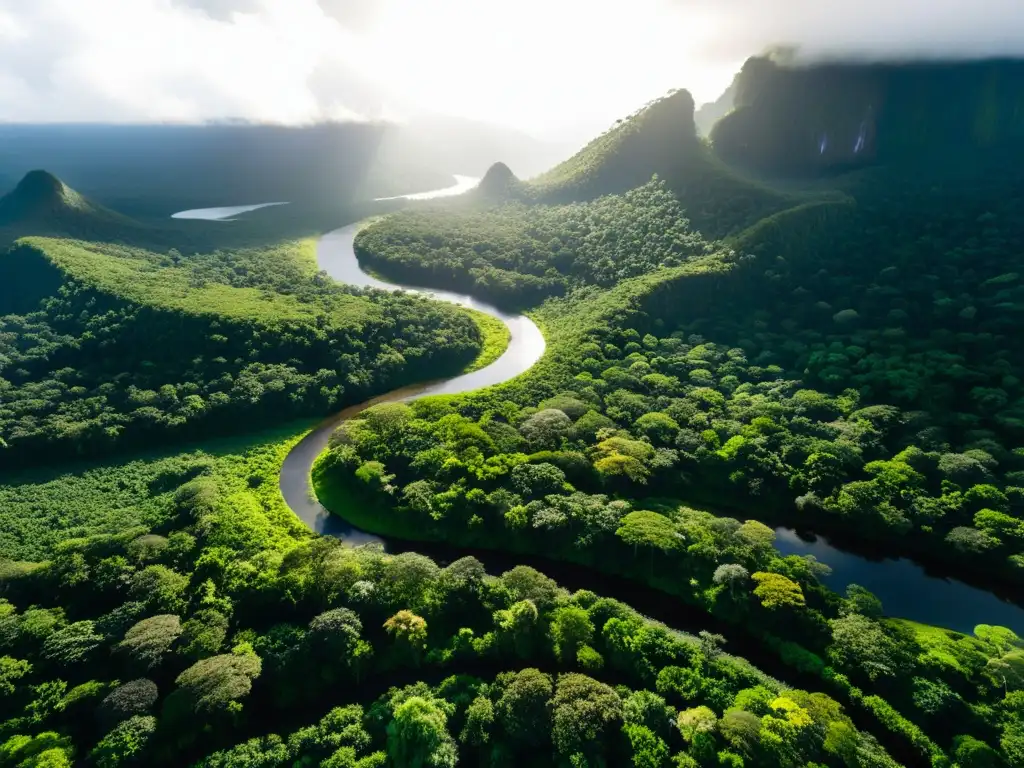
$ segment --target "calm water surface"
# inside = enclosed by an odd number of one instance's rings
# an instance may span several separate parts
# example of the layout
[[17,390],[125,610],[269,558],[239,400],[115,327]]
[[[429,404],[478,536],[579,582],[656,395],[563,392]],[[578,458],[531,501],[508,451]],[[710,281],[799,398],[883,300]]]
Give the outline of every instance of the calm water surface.
[[827,586],[842,594],[852,582],[876,594],[882,601],[886,614],[969,633],[980,623],[1006,626],[1024,637],[1024,608],[1001,599],[997,596],[954,579],[947,579],[928,574],[923,567],[905,558],[872,560],[837,548],[822,537],[810,535],[805,539],[793,529],[777,528],[775,545],[783,554],[812,555],[832,568],[831,575],[822,579]]
[[232,217],[244,213],[268,207],[284,205],[288,202],[273,202],[260,204],[228,207],[219,207],[187,210],[172,214],[171,218],[214,221],[233,221]]

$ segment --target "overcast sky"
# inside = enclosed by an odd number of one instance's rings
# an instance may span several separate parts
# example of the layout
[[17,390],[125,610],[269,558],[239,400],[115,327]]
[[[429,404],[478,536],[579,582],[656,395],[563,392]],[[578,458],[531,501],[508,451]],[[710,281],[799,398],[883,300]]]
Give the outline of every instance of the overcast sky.
[[0,121],[197,121],[231,117],[297,123],[333,118],[396,118],[427,110],[498,122],[551,138],[578,139],[604,127],[672,87],[689,87],[699,103],[717,98],[744,59],[772,44],[797,44],[810,55],[841,53],[886,56],[1024,54],[1024,0],[0,0]]

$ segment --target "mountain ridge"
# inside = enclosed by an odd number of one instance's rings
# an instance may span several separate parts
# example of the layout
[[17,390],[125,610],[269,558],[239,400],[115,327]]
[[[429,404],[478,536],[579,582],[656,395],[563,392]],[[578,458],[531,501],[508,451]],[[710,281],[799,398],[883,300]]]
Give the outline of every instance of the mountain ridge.
[[732,85],[734,108],[715,123],[709,135],[717,156],[729,165],[776,176],[802,176],[835,173],[876,164],[942,164],[959,155],[974,157],[1009,146],[1024,147],[1024,60],[999,58],[958,61],[786,64],[764,57],[753,57],[744,64]]

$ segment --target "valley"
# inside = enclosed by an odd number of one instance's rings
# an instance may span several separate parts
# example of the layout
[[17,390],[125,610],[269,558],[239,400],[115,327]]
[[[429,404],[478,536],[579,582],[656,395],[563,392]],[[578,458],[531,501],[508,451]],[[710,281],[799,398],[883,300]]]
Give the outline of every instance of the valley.
[[[43,170],[29,173],[0,203],[0,742],[0,766],[488,766],[872,767],[995,768],[1024,764],[1024,447],[1024,368],[1019,331],[1024,251],[1023,137],[1012,117],[985,105],[1024,105],[1022,64],[998,60],[941,66],[837,65],[802,71],[753,57],[737,76],[733,106],[700,138],[691,94],[681,89],[645,105],[545,174],[524,180],[499,161],[481,178],[406,171],[377,186],[234,207],[234,196],[159,217],[118,213]],[[949,119],[918,145],[906,139],[925,114]],[[832,544],[800,542],[793,530],[821,533]],[[810,125],[785,118],[805,106]],[[320,193],[337,181],[318,173]]]

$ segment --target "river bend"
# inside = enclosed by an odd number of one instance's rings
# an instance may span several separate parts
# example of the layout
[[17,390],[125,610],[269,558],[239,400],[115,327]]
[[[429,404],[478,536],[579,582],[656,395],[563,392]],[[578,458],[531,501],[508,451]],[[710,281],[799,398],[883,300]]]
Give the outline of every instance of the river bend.
[[[294,447],[283,462],[279,483],[284,500],[297,516],[315,532],[342,538],[352,545],[389,541],[356,528],[337,515],[330,514],[314,497],[309,476],[315,459],[324,451],[336,426],[374,404],[407,401],[427,395],[462,393],[501,383],[527,371],[544,354],[545,340],[536,325],[524,315],[511,315],[466,294],[387,283],[362,271],[354,251],[354,240],[360,225],[354,224],[329,232],[318,241],[317,254],[320,268],[337,281],[366,288],[410,291],[484,312],[503,321],[511,332],[510,344],[500,359],[477,371],[452,378],[408,386],[345,409],[321,423]],[[834,569],[824,582],[840,594],[852,582],[868,588],[882,600],[887,614],[968,633],[979,623],[1000,624],[1024,636],[1024,609],[989,592],[956,580],[930,575],[919,565],[905,559],[870,559],[838,548],[822,538],[798,536],[792,529],[778,528],[776,546],[784,554],[812,554]],[[456,177],[456,184],[444,189],[387,199],[428,199],[458,194],[471,187],[469,177]],[[187,211],[188,218],[224,219],[241,211],[239,207]],[[550,563],[565,579],[580,568]],[[438,555],[438,544],[416,545],[416,549]],[[608,587],[612,579],[594,573],[594,580]],[[389,542],[399,549],[409,548],[410,542]],[[628,590],[635,596],[641,589],[631,584]],[[536,559],[511,556],[524,563]],[[496,554],[487,561],[505,556]]]
[[357,261],[353,245],[360,225],[354,224],[325,234],[317,244],[317,256],[320,268],[339,282],[362,287],[418,292],[436,299],[466,306],[500,319],[509,329],[511,336],[507,349],[496,361],[477,371],[447,379],[410,386],[381,395],[367,402],[349,407],[328,419],[303,438],[286,457],[281,469],[280,485],[285,501],[300,519],[316,532],[340,537],[353,544],[384,540],[355,528],[336,515],[331,515],[316,499],[310,487],[310,472],[314,461],[327,446],[330,436],[340,423],[351,418],[369,406],[381,403],[409,401],[423,396],[462,393],[504,382],[528,370],[544,353],[545,341],[538,327],[527,316],[508,314],[467,294],[386,283],[364,272]]

